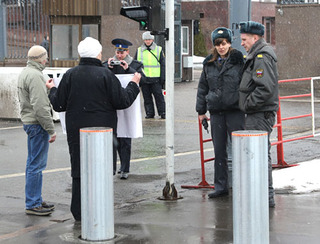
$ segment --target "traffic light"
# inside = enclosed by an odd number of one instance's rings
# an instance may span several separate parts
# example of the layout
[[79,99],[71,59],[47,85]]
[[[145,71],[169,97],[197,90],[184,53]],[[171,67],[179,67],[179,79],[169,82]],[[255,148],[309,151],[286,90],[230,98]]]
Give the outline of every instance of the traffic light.
[[151,30],[151,9],[153,9],[149,6],[140,6],[138,7],[122,7],[120,13],[122,15],[126,17],[136,21],[139,22],[139,29],[142,30]]

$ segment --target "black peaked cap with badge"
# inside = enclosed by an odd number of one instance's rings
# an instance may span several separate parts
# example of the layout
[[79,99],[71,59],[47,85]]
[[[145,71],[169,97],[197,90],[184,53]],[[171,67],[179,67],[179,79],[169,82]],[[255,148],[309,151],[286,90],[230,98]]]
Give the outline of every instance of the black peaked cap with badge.
[[246,22],[240,22],[240,33],[249,34],[255,34],[261,36],[263,36],[265,31],[265,26],[260,23],[253,21],[248,21]]
[[112,40],[112,44],[114,45],[116,50],[119,51],[127,51],[129,48],[129,46],[132,46],[132,43],[124,39],[117,38]]

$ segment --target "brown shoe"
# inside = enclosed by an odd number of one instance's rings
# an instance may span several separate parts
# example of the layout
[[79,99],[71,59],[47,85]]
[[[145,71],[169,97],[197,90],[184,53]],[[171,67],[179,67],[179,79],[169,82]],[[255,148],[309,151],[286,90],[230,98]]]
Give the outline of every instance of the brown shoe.
[[45,202],[42,202],[42,207],[45,209],[50,210],[54,210],[55,208],[56,207],[52,204],[49,204]]
[[46,209],[41,206],[39,207],[38,207],[31,209],[27,209],[25,210],[26,214],[30,215],[45,216],[50,215],[53,211],[54,210],[50,210]]

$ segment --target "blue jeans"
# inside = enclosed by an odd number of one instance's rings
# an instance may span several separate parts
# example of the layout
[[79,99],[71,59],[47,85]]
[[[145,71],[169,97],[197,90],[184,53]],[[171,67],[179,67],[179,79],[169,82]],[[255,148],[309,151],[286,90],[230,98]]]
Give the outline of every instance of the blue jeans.
[[26,209],[30,209],[38,207],[42,205],[42,171],[46,168],[47,162],[48,153],[49,145],[49,135],[40,125],[36,124],[26,125],[24,123],[23,127],[28,136],[28,156],[26,164],[26,170],[25,179],[26,183],[25,185],[26,205]]

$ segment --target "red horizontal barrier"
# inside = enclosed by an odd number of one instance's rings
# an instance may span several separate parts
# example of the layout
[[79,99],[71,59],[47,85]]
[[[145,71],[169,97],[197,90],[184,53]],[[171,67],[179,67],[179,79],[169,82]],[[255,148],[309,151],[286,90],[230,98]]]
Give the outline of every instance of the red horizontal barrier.
[[303,78],[293,79],[279,80],[278,83],[294,82],[299,81],[306,81],[311,80],[311,77],[307,78]]
[[[282,124],[282,120],[283,121],[308,117],[312,117],[313,115],[312,113],[284,118],[281,118],[281,109],[280,100],[291,99],[293,98],[312,97],[312,93],[308,93],[306,94],[301,94],[285,96],[279,96],[279,109],[277,112],[277,118],[276,124],[272,127],[277,128],[278,137],[276,142],[271,143],[272,146],[277,145],[277,164],[273,164],[272,167],[277,168],[282,168],[287,167],[296,166],[296,164],[290,164],[290,165],[285,162],[284,157],[283,143],[295,141],[308,138],[314,137],[313,135],[309,135],[283,140]],[[200,148],[201,167],[202,177],[202,181],[197,185],[182,185],[181,188],[214,188],[214,186],[207,183],[205,176],[205,169],[204,164],[207,162],[212,161],[216,158],[210,158],[204,159],[204,143],[211,142],[213,138],[207,139],[203,139],[203,132],[202,125],[198,119],[199,130]],[[279,80],[278,83],[296,82],[303,81],[311,81],[315,78],[307,77],[309,78],[290,79],[284,80]],[[312,81],[311,84],[312,87]],[[310,88],[313,89],[313,87]]]
[[[277,124],[273,127],[277,127],[278,133],[278,141],[271,144],[272,145],[277,145],[277,164],[272,166],[275,167],[286,167],[295,166],[293,165],[289,165],[285,162],[284,157],[283,143],[288,142],[299,140],[307,138],[313,137],[313,135],[309,135],[285,140],[283,139],[282,126],[282,121],[285,121],[295,119],[308,117],[312,117],[313,115],[312,113],[303,115],[299,115],[285,118],[281,118],[281,111],[280,100],[295,98],[308,97],[312,97],[312,93],[306,93],[308,94],[303,94],[284,96],[280,96],[279,99],[279,109],[277,113]],[[279,80],[278,83],[294,82],[305,81],[310,81],[313,79],[310,77],[306,78],[292,79],[283,80]],[[313,89],[313,87],[310,88]]]
[[311,93],[307,94],[295,95],[288,96],[285,96],[279,97],[280,100],[294,98],[307,97],[311,97]]
[[282,118],[282,121],[293,119],[295,119],[307,117],[312,117],[312,112],[311,114],[301,115],[295,116],[284,118]]

